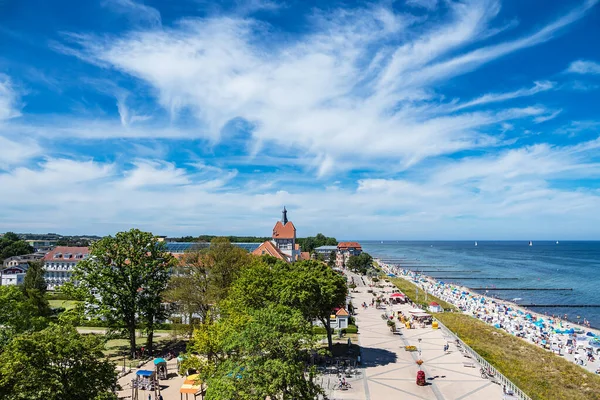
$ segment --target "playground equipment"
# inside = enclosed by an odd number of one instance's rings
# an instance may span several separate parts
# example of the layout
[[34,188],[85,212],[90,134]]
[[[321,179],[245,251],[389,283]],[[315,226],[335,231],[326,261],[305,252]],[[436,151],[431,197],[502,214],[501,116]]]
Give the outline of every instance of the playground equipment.
[[195,400],[197,396],[203,396],[203,385],[199,378],[199,374],[194,374],[188,376],[184,382],[180,389],[180,400],[184,400],[183,394],[186,394],[185,399],[188,400],[188,395],[193,395],[193,399]]
[[154,391],[154,398],[158,398],[159,393],[159,389],[158,378],[154,371],[146,370],[138,370],[134,379],[132,379],[132,400],[146,400],[139,397],[139,390],[147,391]]
[[167,367],[167,362],[165,359],[161,358],[157,358],[155,359],[154,360],[155,372],[159,380],[160,379],[166,379],[168,378]]

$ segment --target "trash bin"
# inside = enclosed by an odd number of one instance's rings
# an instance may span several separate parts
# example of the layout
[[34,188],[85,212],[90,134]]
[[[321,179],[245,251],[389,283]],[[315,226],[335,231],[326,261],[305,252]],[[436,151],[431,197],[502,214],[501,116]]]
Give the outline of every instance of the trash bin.
[[425,374],[424,371],[420,370],[417,373],[416,384],[419,386],[425,386],[426,384]]
[[432,329],[438,329],[439,325],[438,327],[438,323],[437,321],[433,321],[432,324]]

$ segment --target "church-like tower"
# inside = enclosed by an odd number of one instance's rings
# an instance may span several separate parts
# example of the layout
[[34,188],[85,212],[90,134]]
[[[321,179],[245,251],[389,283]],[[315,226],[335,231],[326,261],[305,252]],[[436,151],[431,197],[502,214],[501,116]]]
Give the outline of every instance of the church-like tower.
[[284,205],[281,221],[276,223],[273,229],[273,233],[272,238],[275,245],[280,251],[290,258],[290,261],[295,261],[299,255],[299,249],[296,248],[296,229],[294,225],[287,217],[287,211]]

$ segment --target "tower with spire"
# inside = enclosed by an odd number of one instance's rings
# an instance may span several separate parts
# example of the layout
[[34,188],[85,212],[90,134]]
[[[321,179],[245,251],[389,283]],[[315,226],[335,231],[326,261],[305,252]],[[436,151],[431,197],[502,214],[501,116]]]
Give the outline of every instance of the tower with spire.
[[281,221],[283,225],[287,224],[288,222],[287,215],[287,211],[285,207],[285,205],[282,211],[282,217]]
[[284,205],[281,220],[276,223],[273,229],[273,233],[272,238],[275,245],[278,249],[288,257],[290,261],[295,261],[299,256],[300,251],[298,246],[296,244],[296,229],[293,223],[287,219],[287,210]]

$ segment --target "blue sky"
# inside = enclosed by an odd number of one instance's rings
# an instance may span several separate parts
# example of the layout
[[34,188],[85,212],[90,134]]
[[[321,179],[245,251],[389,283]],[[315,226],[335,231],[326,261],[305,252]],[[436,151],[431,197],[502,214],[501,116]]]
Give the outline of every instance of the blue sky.
[[558,1],[420,0],[361,2],[237,0],[220,3],[202,0],[107,0],[91,1],[0,0],[0,231],[110,234],[133,226],[166,235],[227,234],[268,235],[284,204],[301,237],[321,232],[341,238],[376,239],[600,239],[600,7],[597,0]]

